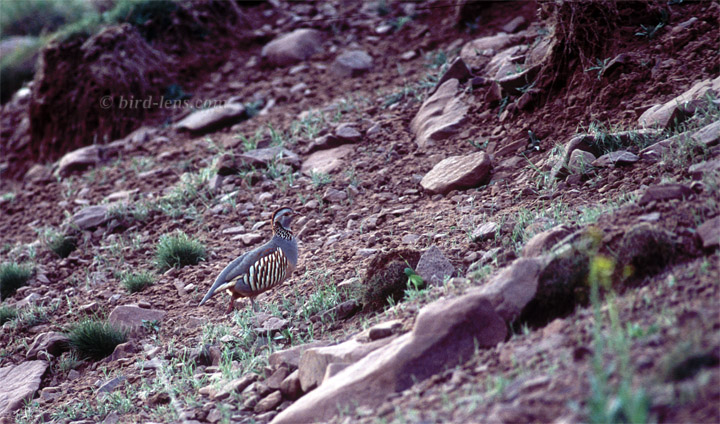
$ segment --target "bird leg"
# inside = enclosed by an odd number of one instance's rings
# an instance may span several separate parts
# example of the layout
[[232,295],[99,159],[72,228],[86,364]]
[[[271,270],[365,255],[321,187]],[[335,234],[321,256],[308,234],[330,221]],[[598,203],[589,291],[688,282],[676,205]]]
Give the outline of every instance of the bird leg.
[[229,304],[226,313],[230,313],[234,310],[235,302],[237,298],[235,295],[231,295],[230,303]]
[[254,312],[258,312],[258,309],[254,301],[254,297],[252,297],[250,298],[252,306]]

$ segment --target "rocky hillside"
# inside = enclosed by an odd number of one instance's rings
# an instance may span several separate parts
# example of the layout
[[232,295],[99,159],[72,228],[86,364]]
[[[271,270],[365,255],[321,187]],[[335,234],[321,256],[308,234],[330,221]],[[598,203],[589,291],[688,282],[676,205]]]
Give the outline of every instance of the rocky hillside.
[[[34,81],[2,106],[0,205],[0,421],[5,422],[107,423],[488,422],[720,422],[720,73],[717,2],[596,2],[266,2],[158,2],[152,19],[105,22],[92,32],[66,33],[44,48]],[[288,281],[254,299],[240,299],[227,314],[228,296],[224,292],[197,306],[220,272],[231,260],[271,239],[273,211],[288,206],[303,215],[290,226],[299,244],[299,263]]]

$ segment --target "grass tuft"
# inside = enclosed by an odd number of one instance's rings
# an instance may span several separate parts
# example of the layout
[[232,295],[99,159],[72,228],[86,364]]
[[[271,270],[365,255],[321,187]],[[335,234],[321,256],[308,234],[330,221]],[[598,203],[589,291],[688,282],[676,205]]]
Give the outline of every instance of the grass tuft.
[[8,306],[0,306],[0,326],[1,326],[6,322],[10,321],[14,319],[18,316],[18,313],[16,309]]
[[17,289],[25,285],[32,275],[32,271],[29,267],[20,265],[14,263],[7,263],[0,265],[0,299],[3,300],[13,295]]
[[77,247],[78,243],[76,237],[60,234],[56,234],[49,237],[47,243],[48,248],[57,255],[61,258],[65,258],[69,256]]
[[165,271],[171,267],[180,268],[187,265],[194,265],[206,259],[206,249],[203,244],[182,232],[172,235],[165,235],[161,236],[156,251],[156,262],[158,267],[161,271]]
[[126,341],[126,336],[125,332],[117,329],[107,322],[89,319],[86,319],[73,327],[69,332],[70,346],[83,358],[98,360],[110,355],[114,350],[116,346]]
[[139,292],[152,285],[154,281],[152,274],[149,272],[142,272],[138,273],[126,273],[122,276],[121,281],[124,288],[130,293],[134,293]]

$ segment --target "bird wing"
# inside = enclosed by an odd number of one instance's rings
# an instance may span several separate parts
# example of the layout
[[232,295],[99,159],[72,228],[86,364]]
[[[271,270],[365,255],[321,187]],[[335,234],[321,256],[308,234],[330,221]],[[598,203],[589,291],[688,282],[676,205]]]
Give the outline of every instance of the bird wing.
[[[213,284],[199,304],[198,306],[203,305],[209,298],[213,296],[216,291],[222,287],[223,289],[232,287],[239,283],[237,280],[245,275],[248,271],[251,265],[264,256],[266,256],[275,250],[266,244],[254,250],[245,253],[228,264],[218,276]],[[247,289],[242,291],[247,291],[249,287]]]

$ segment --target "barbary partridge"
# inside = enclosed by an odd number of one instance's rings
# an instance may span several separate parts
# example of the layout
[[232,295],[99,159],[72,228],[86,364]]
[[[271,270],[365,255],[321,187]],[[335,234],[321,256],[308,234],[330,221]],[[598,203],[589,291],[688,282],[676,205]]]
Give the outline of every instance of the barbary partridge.
[[253,310],[257,310],[253,299],[258,295],[278,285],[288,278],[297,265],[298,255],[297,242],[290,228],[290,223],[299,214],[286,206],[275,211],[272,216],[272,225],[273,235],[272,239],[263,245],[242,255],[233,261],[220,273],[211,287],[198,306],[203,305],[217,290],[226,290],[232,296],[226,313],[232,312],[236,300],[240,297],[249,297],[252,303]]

